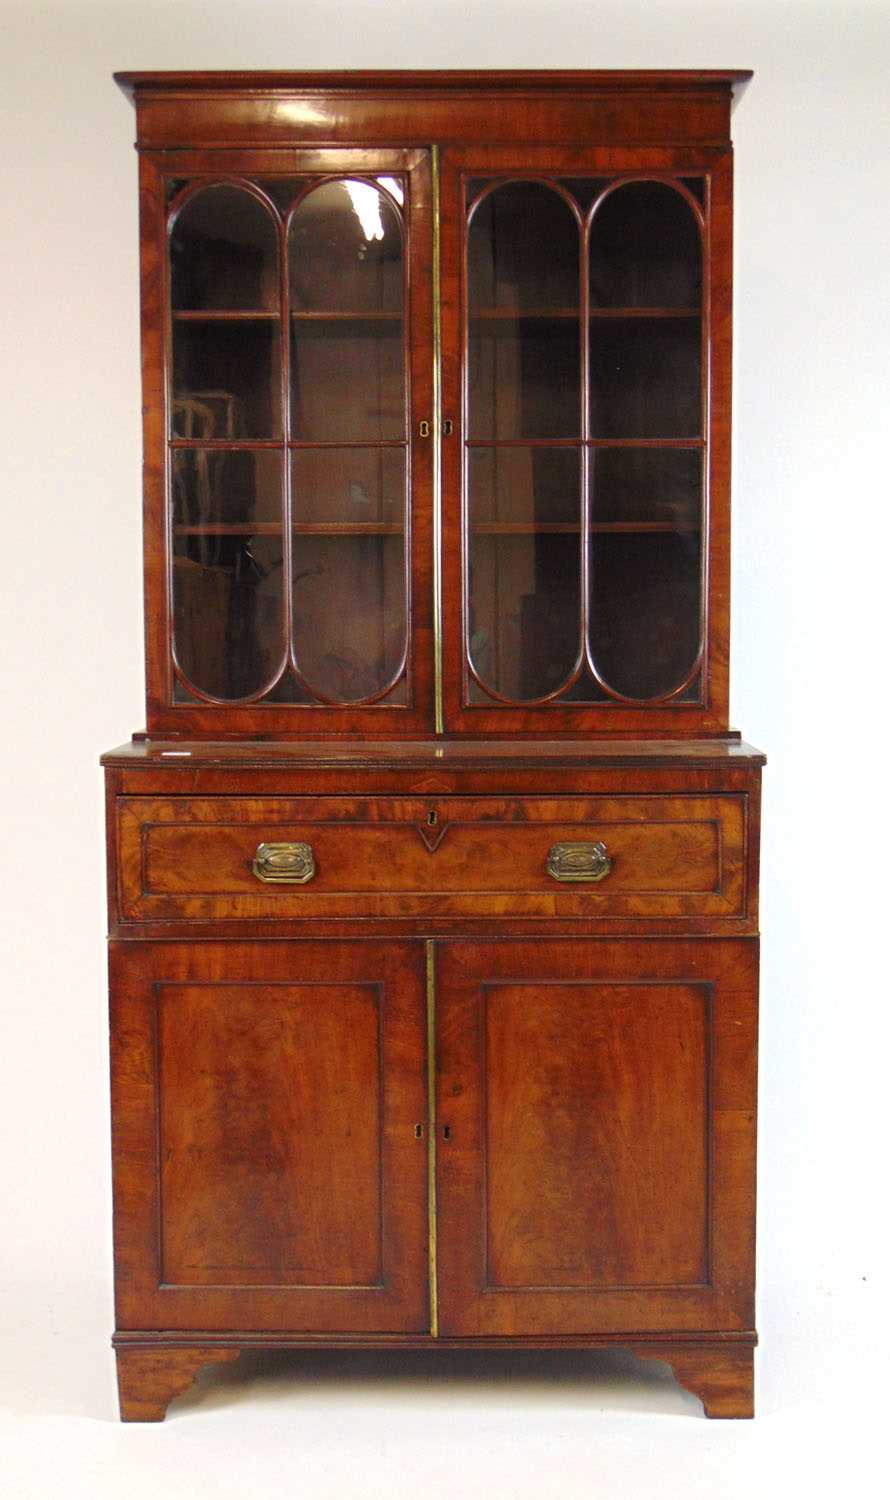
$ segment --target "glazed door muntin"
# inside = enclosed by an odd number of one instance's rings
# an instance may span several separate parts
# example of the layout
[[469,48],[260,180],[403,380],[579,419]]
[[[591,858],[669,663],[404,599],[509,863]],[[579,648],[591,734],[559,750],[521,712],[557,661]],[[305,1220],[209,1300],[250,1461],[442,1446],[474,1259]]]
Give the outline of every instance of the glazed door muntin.
[[545,1335],[696,1329],[745,1329],[752,1325],[756,1060],[756,941],[638,941],[442,942],[437,951],[438,1274],[440,1331],[451,1336]]
[[[420,420],[430,418],[432,397],[430,152],[329,149],[286,152],[287,171],[273,153],[226,153],[218,158],[222,170],[208,172],[206,157],[183,156],[175,176],[142,163],[159,202],[170,201],[159,224],[162,236],[209,193],[238,193],[274,223],[277,256],[274,292],[262,291],[263,308],[247,309],[237,287],[233,307],[183,308],[183,288],[165,272],[174,298],[163,359],[169,375],[153,368],[152,334],[146,336],[146,393],[158,414],[167,410],[170,506],[170,561],[163,581],[168,647],[159,663],[148,657],[152,727],[206,732],[224,721],[233,732],[353,731],[379,720],[381,732],[407,733],[429,725],[433,643],[425,624],[431,606],[432,444],[415,440]],[[301,213],[346,184],[354,201],[340,209],[341,224],[364,216],[369,256],[380,236],[358,194],[375,197],[386,237],[403,221],[400,305],[377,311],[366,296],[350,311],[287,274]],[[352,363],[371,370],[374,344],[401,351],[390,373],[404,387],[401,418],[376,432],[354,430],[337,392],[320,406],[327,427],[307,429],[296,404],[295,362],[301,349],[336,372],[340,396],[355,383],[343,383],[344,335],[355,336]],[[238,348],[260,368],[247,346],[258,337],[277,339],[271,369],[273,394],[258,406],[254,375],[244,376],[247,418],[240,417],[242,403],[216,403],[223,426],[215,436],[181,428],[183,360],[174,361],[174,342],[206,337],[227,344],[207,365],[208,373],[231,366]],[[211,524],[197,527],[177,499],[183,492],[194,510],[196,453],[207,493],[209,470],[221,471],[228,495],[210,496]],[[179,552],[194,547],[241,553],[222,556],[196,597],[186,599],[178,586],[201,562]],[[163,513],[160,475],[147,483],[148,509]],[[329,497],[339,490],[350,514],[333,515]],[[147,555],[150,598],[163,580]],[[235,525],[221,514],[242,496]],[[146,416],[147,434],[161,425]],[[341,429],[330,425],[343,409]],[[281,499],[269,499],[270,483]]]
[[115,944],[111,949],[113,1141],[118,1328],[286,1330],[292,1332],[423,1332],[431,1326],[428,1281],[426,1014],[424,951],[420,943]]

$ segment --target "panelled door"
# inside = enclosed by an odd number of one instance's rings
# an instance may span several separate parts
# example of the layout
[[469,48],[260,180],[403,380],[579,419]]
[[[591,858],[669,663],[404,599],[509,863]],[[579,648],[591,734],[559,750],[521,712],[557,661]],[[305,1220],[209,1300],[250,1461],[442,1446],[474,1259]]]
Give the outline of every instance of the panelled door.
[[750,1328],[752,1320],[755,1133],[756,941],[569,940],[442,943],[437,952],[437,1178],[439,1329],[444,1336],[579,1335],[603,1332]]
[[113,1140],[119,1329],[280,1330],[295,1332],[419,1332],[429,1328],[428,1268],[426,1014],[423,945],[405,942],[119,943],[111,952]]

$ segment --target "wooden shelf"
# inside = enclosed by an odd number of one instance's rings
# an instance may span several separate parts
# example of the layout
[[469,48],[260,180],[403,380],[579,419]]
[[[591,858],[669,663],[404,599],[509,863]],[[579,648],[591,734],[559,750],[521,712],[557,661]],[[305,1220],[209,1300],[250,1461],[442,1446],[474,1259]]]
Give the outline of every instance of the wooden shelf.
[[[292,527],[294,534],[337,537],[342,536],[396,536],[404,534],[404,526],[395,523],[375,522],[295,522]],[[174,525],[175,536],[238,536],[281,535],[284,528],[281,522],[257,522],[253,523],[211,523],[195,525]]]
[[173,310],[172,315],[174,321],[181,322],[238,322],[279,321],[278,311],[262,310],[209,310]]
[[399,311],[321,310],[291,310],[291,319],[295,321],[322,322],[368,322],[401,323],[403,319],[403,313]]
[[696,307],[634,306],[622,307],[590,307],[589,312],[590,319],[696,319],[702,317],[701,309]]
[[[493,521],[474,524],[470,528],[471,534],[501,536],[580,534],[580,523],[556,522],[517,522]],[[700,528],[692,525],[686,526],[664,521],[642,522],[592,522],[589,527],[590,534],[619,535],[671,534],[678,535],[697,534]]]
[[381,522],[294,522],[292,529],[295,534],[327,536],[404,536],[404,524]]
[[529,310],[504,307],[492,307],[472,310],[468,314],[470,321],[517,321],[538,320],[543,321],[567,319],[577,320],[580,314],[578,308],[564,307],[543,308]]
[[266,522],[258,521],[251,523],[213,523],[190,525],[175,524],[173,530],[175,536],[238,536],[281,535],[283,525],[279,522]]
[[632,449],[683,449],[702,450],[705,444],[704,438],[699,436],[688,436],[679,438],[665,437],[630,438],[626,437],[594,437],[586,439],[570,437],[552,438],[488,438],[470,437],[465,439],[465,446],[470,450],[503,449],[571,449],[575,450],[609,448]]
[[[588,314],[591,319],[679,319],[700,318],[701,308],[650,306],[622,306],[618,307],[591,307]],[[518,309],[494,307],[475,310],[469,313],[469,321],[537,321],[578,320],[580,312],[579,308]]]

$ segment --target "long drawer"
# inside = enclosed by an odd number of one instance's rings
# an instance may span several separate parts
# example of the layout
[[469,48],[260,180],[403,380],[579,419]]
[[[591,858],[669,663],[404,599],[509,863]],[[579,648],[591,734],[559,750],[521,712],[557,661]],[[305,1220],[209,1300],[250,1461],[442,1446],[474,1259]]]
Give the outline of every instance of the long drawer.
[[117,800],[117,902],[120,921],[230,921],[263,919],[472,917],[477,918],[742,918],[746,912],[746,797],[737,793],[705,796],[656,796],[516,798],[380,798],[122,797]]

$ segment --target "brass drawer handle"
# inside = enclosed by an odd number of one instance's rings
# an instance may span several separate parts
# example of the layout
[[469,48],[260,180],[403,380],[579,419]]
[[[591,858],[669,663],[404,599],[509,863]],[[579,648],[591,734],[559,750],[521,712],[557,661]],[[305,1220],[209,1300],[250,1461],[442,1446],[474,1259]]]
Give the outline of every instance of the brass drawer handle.
[[312,846],[304,842],[284,842],[280,843],[260,843],[257,847],[252,868],[256,878],[267,883],[305,884],[314,878],[316,869]]
[[605,878],[610,872],[612,867],[606,846],[602,841],[588,842],[557,843],[550,848],[547,861],[547,873],[553,878],[561,882],[597,882]]

